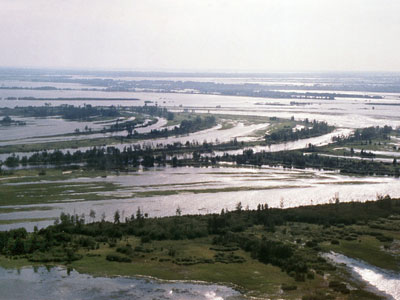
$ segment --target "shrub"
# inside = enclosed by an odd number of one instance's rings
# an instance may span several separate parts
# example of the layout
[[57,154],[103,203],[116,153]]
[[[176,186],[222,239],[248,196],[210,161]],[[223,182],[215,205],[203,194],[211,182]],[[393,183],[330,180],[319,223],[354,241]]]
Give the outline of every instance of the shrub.
[[106,260],[116,262],[126,262],[128,263],[132,261],[129,257],[124,256],[116,254],[110,254],[106,256]]
[[295,285],[282,284],[281,289],[284,291],[290,291],[297,290],[297,286]]

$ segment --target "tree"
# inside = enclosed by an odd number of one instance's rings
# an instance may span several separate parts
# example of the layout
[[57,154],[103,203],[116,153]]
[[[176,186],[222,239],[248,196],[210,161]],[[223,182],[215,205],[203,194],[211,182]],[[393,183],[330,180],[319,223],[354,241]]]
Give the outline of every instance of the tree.
[[282,196],[280,199],[280,208],[283,209],[284,207],[284,199]]
[[116,210],[114,214],[114,224],[119,224],[120,222],[120,215],[119,210]]
[[178,206],[176,210],[176,216],[181,216],[181,214],[182,212],[180,207]]
[[172,159],[172,165],[173,167],[177,167],[178,164],[178,160],[176,156],[175,155]]
[[236,211],[241,212],[242,210],[242,203],[240,202],[239,201],[236,205]]
[[136,214],[136,219],[140,220],[141,219],[143,218],[143,215],[142,215],[140,207],[138,207]]
[[92,220],[93,223],[94,221],[94,220],[96,217],[96,212],[95,211],[91,209],[89,215]]

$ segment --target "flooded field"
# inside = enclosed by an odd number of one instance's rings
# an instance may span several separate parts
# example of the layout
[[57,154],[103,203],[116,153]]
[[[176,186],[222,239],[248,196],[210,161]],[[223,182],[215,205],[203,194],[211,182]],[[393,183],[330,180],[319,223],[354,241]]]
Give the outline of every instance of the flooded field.
[[[242,203],[243,207],[256,208],[258,204],[267,204],[271,207],[291,207],[304,205],[330,203],[336,195],[342,202],[374,200],[379,195],[389,194],[393,197],[400,197],[399,179],[388,177],[365,177],[345,176],[334,172],[311,170],[289,169],[265,167],[259,168],[227,167],[216,168],[194,168],[190,167],[178,168],[157,168],[126,174],[122,173],[100,177],[83,177],[78,174],[64,175],[64,180],[49,178],[45,180],[40,177],[31,177],[2,180],[0,184],[1,189],[14,199],[15,205],[1,206],[8,211],[0,214],[0,219],[3,223],[0,228],[2,230],[23,226],[32,231],[35,225],[42,227],[53,223],[55,218],[59,216],[61,212],[85,214],[88,218],[91,209],[95,210],[98,221],[103,213],[108,220],[112,220],[115,211],[119,210],[124,217],[129,217],[136,212],[139,207],[151,217],[175,215],[178,206],[184,214],[219,213],[222,209],[234,210],[238,202]],[[44,211],[43,206],[49,208]]]
[[[63,141],[72,141],[76,140],[89,139],[125,136],[129,133],[125,130],[114,132],[97,133],[85,134],[85,128],[89,128],[94,131],[98,131],[103,129],[105,125],[101,122],[75,121],[68,121],[58,118],[15,118],[13,119],[25,121],[28,125],[24,126],[18,126],[0,127],[0,140],[0,146],[30,144]],[[157,129],[161,129],[165,127],[167,123],[167,120],[163,118],[157,118],[157,123],[148,126],[146,123],[135,129],[138,133],[147,133]],[[81,132],[79,133],[73,134],[77,128]]]

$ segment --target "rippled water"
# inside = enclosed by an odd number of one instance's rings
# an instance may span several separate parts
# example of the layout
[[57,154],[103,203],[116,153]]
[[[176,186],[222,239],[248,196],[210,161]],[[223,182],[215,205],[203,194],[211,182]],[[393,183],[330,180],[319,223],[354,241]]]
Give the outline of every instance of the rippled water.
[[206,300],[233,300],[246,299],[240,293],[228,287],[212,284],[201,284],[181,282],[162,282],[154,280],[124,277],[95,277],[73,271],[68,271],[59,267],[48,269],[44,267],[36,268],[23,268],[19,270],[11,270],[0,268],[0,299],[17,300],[28,299],[32,300],[41,299],[61,299],[66,300],[85,299],[89,300],[112,299],[164,299],[179,300],[183,299]]
[[362,261],[350,258],[343,255],[337,253],[331,252],[323,256],[334,262],[340,264],[344,264],[351,270],[353,274],[381,292],[382,292],[388,295],[388,299],[393,299],[395,300],[400,299],[400,273],[396,273],[385,270],[368,264]]

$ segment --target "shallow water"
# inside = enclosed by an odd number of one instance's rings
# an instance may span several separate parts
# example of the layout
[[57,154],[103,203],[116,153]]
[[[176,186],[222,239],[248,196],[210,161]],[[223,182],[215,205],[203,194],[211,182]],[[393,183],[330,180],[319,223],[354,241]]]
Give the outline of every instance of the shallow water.
[[[327,145],[333,142],[333,137],[343,136],[347,136],[353,131],[350,129],[341,128],[333,131],[333,132],[323,135],[315,137],[288,142],[269,145],[270,146],[256,146],[245,149],[251,149],[255,152],[263,152],[261,151],[270,152],[274,152],[294,150],[307,148],[309,144],[316,146],[322,146]],[[221,151],[216,151],[215,154],[221,156],[225,153],[233,155],[243,154],[243,149],[237,149],[239,150]]]
[[[75,202],[59,202],[52,204],[39,204],[30,206],[46,206],[55,208],[47,211],[39,210],[4,213],[0,214],[0,220],[16,220],[21,219],[21,223],[0,225],[0,231],[23,226],[31,231],[35,225],[43,227],[54,221],[31,222],[27,223],[22,219],[50,217],[58,217],[62,211],[69,213],[85,213],[87,216],[92,208],[95,212],[99,219],[104,212],[108,220],[112,220],[113,213],[118,209],[124,217],[128,217],[136,212],[138,206],[151,217],[175,215],[176,210],[179,206],[183,214],[202,214],[219,212],[223,209],[234,210],[238,201],[242,202],[243,207],[256,208],[258,204],[267,204],[271,207],[279,207],[282,199],[283,207],[293,207],[303,205],[329,203],[336,194],[342,202],[374,200],[379,195],[389,194],[393,197],[400,197],[400,179],[389,177],[364,177],[346,176],[333,172],[306,169],[306,170],[265,167],[261,168],[244,167],[196,168],[187,167],[175,168],[168,167],[164,168],[155,168],[140,172],[103,177],[90,178],[84,177],[55,182],[61,186],[67,183],[75,183],[81,185],[94,184],[103,182],[114,183],[119,187],[116,191],[104,192],[98,192],[94,189],[89,192],[104,196],[109,200],[89,201],[81,201],[73,200],[68,190],[73,188],[67,186],[63,199]],[[23,192],[27,195],[40,185],[44,188],[47,181],[38,180],[27,184]],[[80,198],[84,199],[86,194],[80,194]],[[7,184],[3,181],[0,186]]]
[[[77,128],[82,133],[84,133],[86,126],[94,131],[102,130],[105,125],[97,122],[79,121],[69,121],[58,118],[14,118],[12,119],[25,121],[28,125],[24,126],[0,126],[0,146],[39,143],[63,141],[68,141],[85,139],[104,138],[115,136],[122,136],[126,137],[128,134],[127,130],[115,132],[86,134],[77,134],[66,136],[53,136],[55,135],[72,134]],[[153,130],[162,128],[167,124],[167,120],[164,118],[157,118],[157,122],[154,124],[146,126],[146,122],[135,129],[139,134],[151,132]]]
[[330,253],[324,254],[324,257],[338,264],[345,264],[351,271],[354,275],[379,291],[384,293],[388,295],[388,299],[400,299],[400,273],[391,272],[368,264],[362,261],[350,258],[343,255],[336,253],[332,252]]
[[212,284],[201,284],[181,282],[163,282],[154,280],[128,277],[95,277],[73,271],[68,271],[59,267],[48,269],[44,267],[36,268],[24,268],[17,270],[12,270],[0,268],[0,298],[9,300],[36,299],[61,299],[65,300],[86,299],[158,299],[166,299],[177,300],[183,299],[206,300],[233,300],[246,299],[240,293],[228,287]]
[[[93,130],[99,130],[103,128],[103,125],[97,124],[94,122],[89,122],[67,121],[60,118],[33,118],[29,117],[25,118],[13,117],[13,119],[24,121],[28,124],[24,126],[0,126],[0,146],[15,144],[24,144],[34,137],[50,136],[62,134],[73,133],[77,129],[83,132],[86,126],[87,126]],[[46,138],[42,138],[31,142],[37,142],[46,141]],[[72,137],[61,137],[63,139],[74,138]]]

